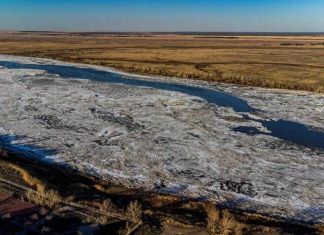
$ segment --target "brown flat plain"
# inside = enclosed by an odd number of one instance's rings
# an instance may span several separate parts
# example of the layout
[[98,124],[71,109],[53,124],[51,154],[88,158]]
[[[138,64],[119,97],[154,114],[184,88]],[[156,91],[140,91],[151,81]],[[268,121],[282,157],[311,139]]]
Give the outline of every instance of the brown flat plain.
[[297,90],[304,90],[324,93],[324,36],[317,35],[309,36],[223,36],[201,35],[157,34],[141,34],[67,33],[33,32],[1,32],[0,37],[0,53],[58,59],[59,60],[107,66],[138,74],[173,76],[184,78],[197,79],[263,87],[292,89]]

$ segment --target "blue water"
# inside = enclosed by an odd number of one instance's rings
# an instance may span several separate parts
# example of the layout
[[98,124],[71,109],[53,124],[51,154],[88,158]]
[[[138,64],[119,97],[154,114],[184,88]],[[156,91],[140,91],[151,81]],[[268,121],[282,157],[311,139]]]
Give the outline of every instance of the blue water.
[[[180,84],[156,81],[142,80],[135,77],[127,76],[111,72],[98,70],[90,68],[81,68],[73,66],[69,66],[40,64],[25,64],[7,61],[0,61],[0,65],[12,69],[35,69],[44,70],[52,74],[57,74],[63,78],[69,78],[88,79],[96,81],[145,87],[149,87],[163,90],[180,92],[186,94],[198,97],[216,105],[226,107],[231,107],[234,111],[247,113],[255,111],[257,110],[250,106],[244,100],[226,93],[210,89]],[[263,134],[270,135],[295,144],[308,147],[324,149],[324,132],[317,131],[313,128],[309,128],[301,123],[282,120],[275,121],[253,120],[259,122],[271,132],[271,134],[264,133],[252,127],[240,127],[233,129],[235,131],[245,133],[249,135],[259,135]],[[246,114],[246,119],[249,119]]]
[[279,120],[277,121],[261,121],[262,125],[271,131],[271,135],[278,137],[285,140],[288,140],[296,144],[311,147],[320,148],[324,149],[324,132],[317,131],[302,124],[294,122],[283,120]]
[[145,80],[130,78],[116,73],[88,68],[82,68],[70,66],[53,65],[31,64],[23,64],[12,62],[4,61],[0,61],[0,66],[6,67],[10,69],[35,69],[44,70],[52,74],[57,74],[64,78],[71,78],[88,79],[97,81],[121,84],[155,88],[157,89],[171,91],[179,92],[202,98],[206,100],[211,103],[221,106],[231,107],[238,112],[249,112],[254,110],[243,100],[231,95],[222,92],[204,88],[198,87],[189,86],[180,84]]
[[[255,127],[240,126],[233,129],[234,131],[244,133],[251,136],[263,134],[264,135],[270,135],[285,140],[292,142],[295,144],[315,148],[319,148],[324,149],[324,132],[317,131],[302,124],[294,122],[284,120],[280,120],[274,121],[275,120],[267,121],[263,121],[252,119],[259,122],[271,132],[270,134],[261,131]],[[247,120],[253,120],[248,117]]]

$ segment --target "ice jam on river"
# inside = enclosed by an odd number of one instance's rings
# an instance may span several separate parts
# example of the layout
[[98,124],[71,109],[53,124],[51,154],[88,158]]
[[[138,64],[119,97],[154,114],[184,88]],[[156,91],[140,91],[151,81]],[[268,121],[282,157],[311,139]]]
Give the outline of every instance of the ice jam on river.
[[48,164],[60,164],[100,178],[125,185],[212,201],[231,208],[260,213],[288,220],[310,223],[324,223],[324,95],[304,92],[256,88],[167,78],[157,78],[143,77],[120,73],[103,67],[65,63],[51,60],[0,55],[0,148],[6,148],[23,156],[33,158]]

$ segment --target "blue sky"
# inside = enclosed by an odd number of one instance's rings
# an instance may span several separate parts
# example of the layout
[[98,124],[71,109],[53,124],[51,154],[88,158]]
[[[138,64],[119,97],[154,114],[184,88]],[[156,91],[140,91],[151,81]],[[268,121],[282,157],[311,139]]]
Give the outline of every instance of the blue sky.
[[0,0],[0,30],[46,30],[69,31],[202,31],[271,32],[324,32],[324,0],[197,0],[91,0]]

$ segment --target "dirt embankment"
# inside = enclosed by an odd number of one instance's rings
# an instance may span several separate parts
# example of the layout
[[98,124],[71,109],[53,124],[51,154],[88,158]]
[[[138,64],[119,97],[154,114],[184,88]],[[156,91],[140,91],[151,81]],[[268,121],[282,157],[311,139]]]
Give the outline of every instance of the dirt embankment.
[[[148,192],[116,185],[73,171],[54,166],[45,165],[20,157],[5,150],[1,150],[0,165],[0,190],[10,191],[18,197],[53,211],[62,209],[64,205],[68,205],[76,210],[82,209],[83,214],[92,213],[85,223],[97,223],[101,224],[100,230],[103,234],[107,231],[124,234],[131,232],[135,234],[149,233],[160,234],[169,234],[172,230],[186,234],[221,234],[276,234],[289,233],[320,234],[323,228],[290,223],[259,215],[230,210],[205,201],[182,198],[165,194],[158,194],[154,192]],[[139,225],[135,227],[129,225],[135,221]],[[52,223],[55,223],[57,219],[53,219]],[[71,219],[67,216],[66,220]]]

